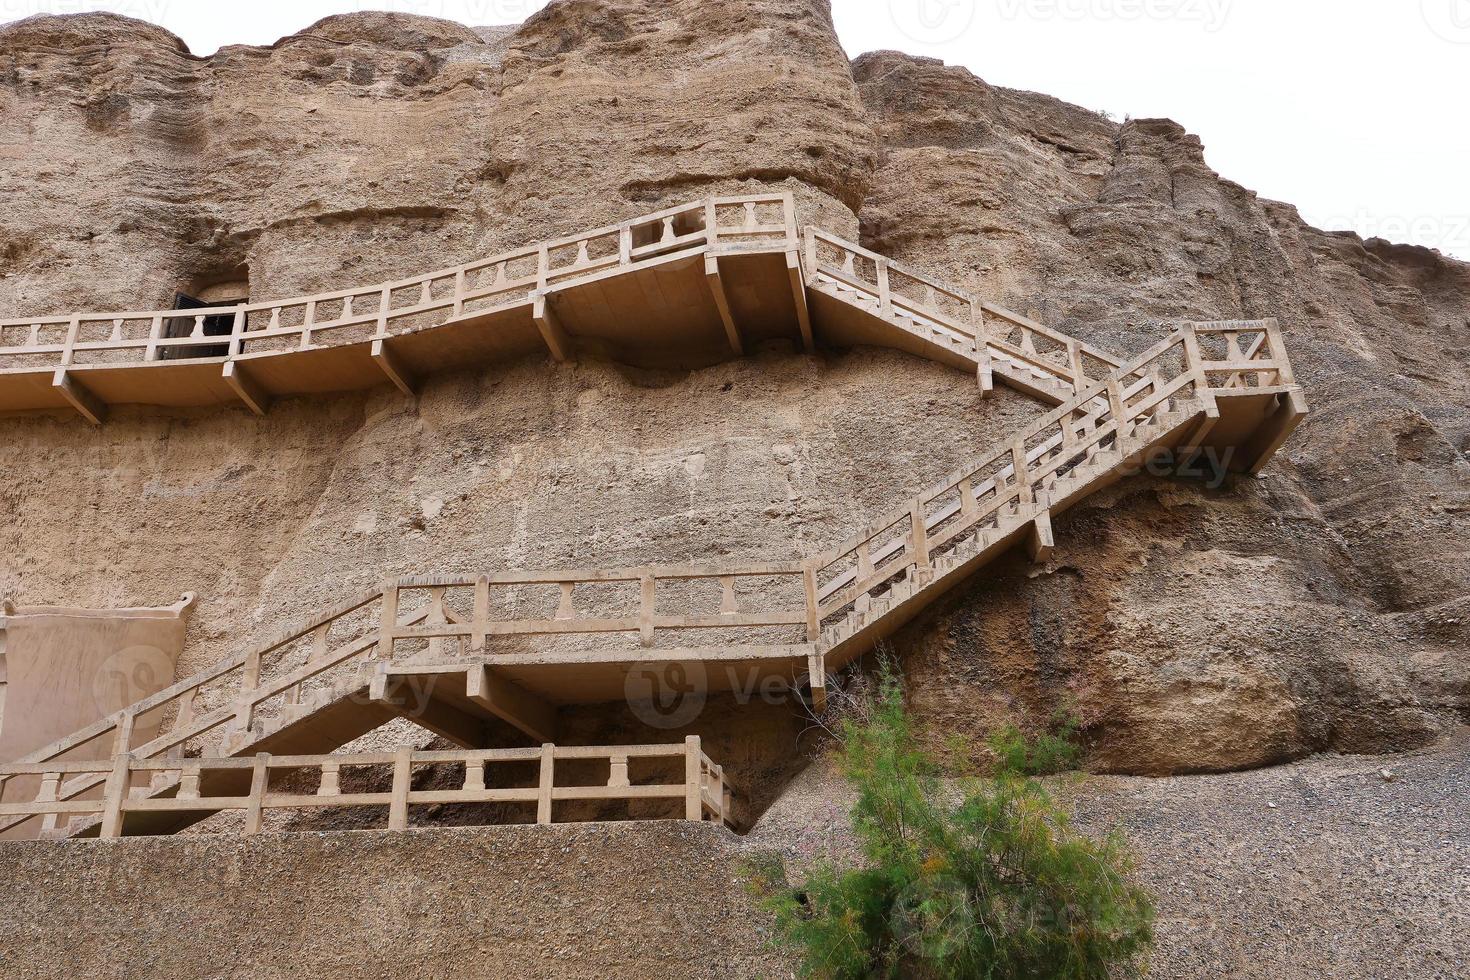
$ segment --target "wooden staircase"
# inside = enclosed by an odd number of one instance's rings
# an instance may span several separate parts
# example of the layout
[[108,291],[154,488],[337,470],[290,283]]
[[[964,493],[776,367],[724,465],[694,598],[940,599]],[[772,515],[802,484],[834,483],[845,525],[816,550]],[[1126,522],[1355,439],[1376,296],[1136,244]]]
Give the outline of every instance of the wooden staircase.
[[[986,564],[1018,544],[1042,561],[1053,547],[1053,519],[1086,496],[1143,468],[1163,472],[1208,457],[1221,471],[1258,472],[1307,412],[1274,320],[1183,324],[1152,349],[1124,363],[1090,346],[815,229],[797,232],[790,198],[776,198],[786,216],[778,223],[739,201],[748,238],[735,250],[713,233],[725,203],[717,200],[617,226],[623,260],[560,279],[560,291],[576,291],[593,275],[609,312],[617,305],[606,278],[684,274],[689,259],[714,312],[719,342],[739,351],[756,336],[776,337],[783,318],[758,319],[761,310],[785,312],[787,329],[805,342],[894,346],[974,373],[983,391],[998,380],[1058,406],[1009,439],[892,509],[839,547],[808,558],[757,565],[652,567],[411,577],[387,583],[12,764],[0,767],[0,834],[75,836],[175,832],[220,809],[265,806],[271,764],[211,766],[211,759],[323,757],[395,717],[405,717],[473,752],[508,730],[533,743],[552,744],[560,706],[631,698],[630,678],[675,666],[698,673],[711,693],[774,677],[822,702],[828,674],[867,651]],[[558,302],[579,331],[547,331],[553,353],[586,344],[593,302],[586,295]],[[539,287],[527,297],[532,317],[550,323],[545,258]],[[191,799],[236,801],[216,808],[148,803],[177,798],[183,787]],[[173,361],[133,365],[135,374],[176,368]],[[587,238],[562,242],[591,264]],[[451,303],[467,302],[480,288],[460,283]],[[386,334],[370,347],[369,357],[382,356]],[[134,730],[162,732],[135,745]],[[699,811],[725,820],[724,804]],[[650,245],[649,220],[663,230]],[[665,269],[668,248],[683,254]]]

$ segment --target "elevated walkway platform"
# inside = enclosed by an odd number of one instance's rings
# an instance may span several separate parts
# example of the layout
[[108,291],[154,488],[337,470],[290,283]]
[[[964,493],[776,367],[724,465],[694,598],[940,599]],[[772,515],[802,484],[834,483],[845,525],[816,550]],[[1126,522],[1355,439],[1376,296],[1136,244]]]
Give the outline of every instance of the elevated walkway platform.
[[[194,819],[176,808],[140,806],[132,822],[61,826],[57,816],[94,814],[117,770],[163,774],[136,791],[142,801],[177,793],[197,767],[204,797],[238,798],[245,768],[199,761],[327,754],[394,717],[406,717],[472,751],[484,748],[494,731],[533,743],[552,742],[563,706],[635,699],[651,674],[708,694],[781,683],[822,707],[829,674],[872,648],[993,560],[1017,547],[1043,561],[1054,546],[1053,519],[1089,495],[1142,470],[1176,472],[1205,461],[1218,472],[1259,472],[1308,411],[1275,320],[1182,323],[1155,346],[1128,362],[815,229],[798,230],[789,196],[715,199],[402,283],[237,310],[229,356],[189,362],[159,358],[159,351],[219,341],[215,338],[166,339],[165,312],[113,317],[106,342],[80,339],[97,317],[26,321],[20,353],[42,358],[43,367],[4,367],[0,385],[11,411],[55,407],[58,398],[99,423],[112,399],[201,405],[233,395],[264,412],[271,398],[392,381],[407,391],[427,371],[544,348],[559,359],[593,347],[641,363],[694,363],[734,356],[761,342],[889,345],[972,373],[983,392],[1003,382],[1057,407],[930,487],[893,486],[896,507],[834,549],[776,562],[418,576],[388,582],[0,770],[0,835],[44,823],[46,833],[168,832]],[[121,357],[113,364],[83,365],[81,353],[108,350]],[[184,370],[197,372],[196,388],[155,384]],[[39,796],[17,801],[12,787],[38,775]],[[129,323],[152,324],[141,341],[127,339]],[[63,344],[50,343],[46,331],[65,325]],[[255,344],[280,340],[284,350],[254,350]]]

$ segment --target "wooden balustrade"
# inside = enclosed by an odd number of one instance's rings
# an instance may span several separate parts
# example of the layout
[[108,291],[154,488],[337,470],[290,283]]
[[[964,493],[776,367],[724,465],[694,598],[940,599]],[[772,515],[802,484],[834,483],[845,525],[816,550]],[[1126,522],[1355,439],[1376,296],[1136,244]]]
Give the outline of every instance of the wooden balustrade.
[[[1074,399],[1025,428],[1006,444],[974,460],[918,497],[871,523],[855,540],[823,556],[815,568],[820,581],[818,617],[823,621],[861,606],[861,597],[896,577],[912,576],[921,585],[932,567],[932,553],[984,528],[999,528],[1003,520],[1027,521],[1046,511],[1049,493],[1063,474],[1086,464],[1130,433],[1135,425],[1169,411],[1175,402],[1206,398],[1205,361],[1199,356],[1195,325],[1187,324],[1160,344],[1079,393]],[[1278,370],[1265,364],[1261,370]]]
[[984,360],[997,355],[1055,377],[1058,382],[1079,392],[1090,384],[1087,361],[1095,362],[1104,375],[1118,368],[1121,363],[1107,352],[960,289],[953,288],[914,269],[816,228],[805,228],[806,263],[809,274],[829,277],[871,297],[884,317],[898,312],[928,328],[932,339],[954,346],[969,346]]
[[[794,250],[798,245],[795,205],[789,193],[708,199],[411,278],[295,298],[189,310],[85,313],[0,320],[0,359],[16,362],[0,371],[29,371],[98,364],[149,364],[165,359],[225,362],[248,357],[292,353],[327,344],[379,340],[441,321],[532,302],[536,293],[686,251],[775,243]],[[233,327],[227,336],[206,336],[202,330],[206,317],[231,317]],[[194,325],[181,336],[165,336],[168,324],[191,319]],[[224,355],[199,356],[198,348],[227,347]]]
[[[289,630],[261,647],[231,658],[21,760],[22,770],[0,769],[0,802],[10,774],[23,771],[41,775],[41,801],[53,816],[89,792],[122,778],[109,763],[79,764],[62,759],[106,741],[109,755],[164,768],[196,753],[210,759],[245,750],[265,724],[278,724],[365,684],[376,665],[394,662],[404,644],[451,661],[488,652],[495,637],[605,635],[634,647],[624,657],[690,631],[712,631],[720,647],[752,657],[810,655],[814,678],[823,667],[823,625],[852,611],[867,612],[873,591],[900,579],[919,590],[938,574],[936,561],[960,542],[1031,523],[1040,528],[1060,483],[1097,465],[1120,466],[1121,448],[1137,429],[1181,409],[1213,408],[1217,394],[1270,393],[1295,381],[1276,323],[1270,320],[1185,324],[1155,347],[1097,380],[1088,380],[1061,406],[863,529],[845,544],[802,561],[769,564],[657,566],[608,570],[504,571],[476,576],[420,576],[398,579]],[[738,234],[785,235],[793,228],[788,198],[716,199],[614,227],[617,254],[625,258],[651,248],[680,249],[694,235],[726,237],[725,215],[739,221]],[[541,246],[537,276],[546,282],[563,271],[557,249],[570,248],[573,268],[605,263],[594,234]],[[846,275],[870,259],[881,302],[908,307],[891,292],[894,265],[853,247]],[[132,745],[139,720],[171,719],[172,725],[144,745]],[[990,337],[983,303],[950,291],[976,311],[976,336]],[[473,296],[477,288],[463,268],[455,273],[455,296]],[[1088,350],[1069,340],[1066,353],[1076,379]],[[763,220],[760,206],[783,207],[786,224]],[[674,645],[664,656],[700,659],[701,651]],[[789,642],[773,647],[762,631],[781,631]]]
[[[690,735],[682,745],[558,746],[480,750],[413,751],[405,747],[391,753],[274,756],[263,754],[242,758],[141,759],[124,754],[103,761],[58,761],[0,765],[0,785],[16,776],[40,776],[40,788],[33,800],[0,802],[0,817],[27,820],[42,816],[46,829],[55,829],[58,817],[100,819],[100,837],[122,837],[129,814],[162,813],[240,812],[247,835],[261,831],[265,813],[326,808],[388,807],[387,828],[408,829],[410,806],[501,803],[534,805],[537,823],[552,824],[558,803],[668,800],[685,820],[730,823],[731,790],[722,770],[702,751],[700,736]],[[462,768],[459,788],[413,788],[415,772],[431,766]],[[199,789],[208,777],[231,773],[250,776],[245,795],[202,796]],[[576,782],[559,772],[557,762],[606,762],[609,776],[603,783]],[[99,798],[67,799],[58,788],[67,775],[105,786]],[[374,771],[392,771],[388,788],[343,790],[343,777]],[[514,765],[536,764],[536,782],[520,786],[512,773],[504,779],[488,779],[487,769],[503,772]],[[670,760],[679,780],[658,780],[658,760]],[[308,784],[309,790],[271,785],[272,774],[290,774],[292,787]],[[173,795],[153,795],[151,787],[166,784],[177,788]],[[651,771],[630,776],[631,762]]]

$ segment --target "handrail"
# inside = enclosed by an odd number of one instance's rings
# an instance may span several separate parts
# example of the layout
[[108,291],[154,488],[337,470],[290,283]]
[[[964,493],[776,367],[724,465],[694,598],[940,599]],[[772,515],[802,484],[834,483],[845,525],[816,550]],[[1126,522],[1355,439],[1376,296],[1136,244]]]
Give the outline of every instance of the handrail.
[[[266,811],[388,805],[388,830],[409,828],[409,806],[419,804],[534,803],[537,824],[551,824],[556,802],[663,800],[682,801],[684,820],[731,823],[731,791],[722,769],[702,750],[700,736],[690,734],[682,744],[560,747],[549,742],[538,747],[478,750],[416,751],[404,746],[393,753],[375,753],[273,756],[263,753],[244,758],[138,759],[122,753],[112,760],[0,765],[0,779],[29,774],[42,777],[34,800],[0,804],[0,817],[44,818],[44,833],[56,830],[58,818],[100,818],[99,837],[122,837],[128,813],[197,814],[201,812],[243,811],[245,835],[260,833]],[[500,787],[486,784],[488,767],[525,762],[540,762],[537,784],[526,787]],[[413,789],[414,766],[457,765],[464,769],[460,789]],[[556,761],[607,761],[609,776],[603,784],[557,782]],[[386,791],[362,790],[343,792],[342,770],[359,770],[391,766],[391,784]],[[630,761],[659,759],[684,760],[678,781],[631,780]],[[78,800],[65,797],[61,782],[66,775],[105,776],[105,787],[100,799]],[[210,776],[250,774],[248,793],[207,796],[201,794]],[[288,771],[316,788],[310,791],[272,788],[271,771]],[[173,795],[134,794],[132,785],[139,774],[151,777],[150,785],[169,785]]]
[[[729,197],[709,197],[603,227],[526,246],[408,278],[281,299],[185,310],[90,312],[0,319],[0,357],[16,360],[57,354],[43,363],[0,368],[0,373],[79,367],[76,354],[133,353],[136,359],[102,364],[156,364],[170,350],[181,351],[179,359],[220,363],[246,358],[288,354],[321,346],[322,339],[352,328],[371,328],[370,336],[354,336],[346,342],[381,339],[423,328],[420,317],[447,312],[450,319],[534,301],[536,294],[608,268],[630,267],[689,248],[760,240],[792,252],[799,248],[794,199],[788,192]],[[205,334],[205,319],[230,316],[234,322],[229,334]],[[252,350],[254,344],[291,337],[296,342],[283,349]],[[165,324],[193,321],[186,336],[165,336]],[[194,349],[227,346],[226,353],[198,356]],[[6,335],[20,331],[23,343],[5,343]]]
[[[656,630],[740,630],[764,627],[804,628],[805,642],[818,640],[821,622],[848,601],[854,585],[898,567],[922,567],[933,547],[954,537],[957,529],[939,530],[963,515],[962,530],[994,516],[1003,506],[1040,498],[1062,468],[1090,458],[1109,439],[1139,416],[1189,392],[1209,398],[1203,378],[1210,369],[1227,375],[1226,388],[1288,384],[1292,373],[1273,320],[1183,324],[1175,333],[1025,428],[997,448],[976,457],[928,489],[869,524],[843,544],[802,561],[723,566],[708,565],[648,566],[606,570],[496,572],[482,575],[407,576],[356,597],[280,633],[261,647],[226,659],[20,760],[24,763],[46,762],[110,733],[115,747],[141,757],[169,752],[224,725],[226,740],[251,732],[259,705],[278,696],[300,704],[307,682],[343,665],[391,658],[396,641],[462,638],[481,651],[492,634],[638,633],[641,646],[652,647]],[[555,584],[562,592],[555,614],[544,617],[490,618],[489,589]],[[572,598],[578,585],[607,583],[636,584],[640,591],[637,615],[599,616],[578,614]],[[722,591],[718,612],[657,612],[657,584],[715,579]],[[752,577],[791,581],[791,604],[742,610],[734,583]],[[261,676],[264,661],[310,635],[313,645],[300,664],[270,679]],[[175,710],[174,728],[143,745],[132,746],[133,728],[144,715]],[[1181,344],[1191,369],[1166,384],[1159,370],[1145,371]],[[378,609],[333,651],[330,635],[337,623],[378,603]],[[195,717],[193,700],[222,679],[229,686],[220,706]],[[458,615],[446,604],[445,593],[454,588],[474,589],[473,613]],[[403,619],[398,612],[404,593],[427,592],[428,605]],[[947,496],[955,497],[933,512],[928,505]],[[1015,478],[1018,462],[1027,478],[1025,488]],[[840,561],[855,565],[830,574]],[[1239,342],[1248,333],[1255,337],[1241,349]],[[907,520],[907,531],[887,533]]]
[[[1101,351],[823,232],[807,228],[810,270],[837,275],[873,293],[856,271],[858,258],[873,261],[880,307],[900,306],[999,351],[1036,354],[1034,336],[1065,343],[1071,368],[1066,371],[1039,356],[1034,359],[1075,388],[1064,404],[860,530],[841,545],[802,560],[724,566],[707,564],[401,577],[291,627],[257,648],[232,656],[21,759],[17,766],[44,766],[43,775],[57,772],[61,756],[110,735],[113,756],[127,756],[139,764],[181,754],[190,743],[217,731],[226,756],[248,743],[263,705],[280,698],[285,718],[314,695],[307,684],[331,692],[330,672],[353,667],[346,681],[361,685],[364,665],[391,660],[399,641],[459,641],[483,652],[491,635],[636,634],[641,648],[653,647],[657,631],[794,629],[808,647],[819,643],[823,622],[897,574],[920,580],[931,570],[933,553],[981,527],[1046,512],[1048,492],[1060,477],[1120,441],[1137,421],[1169,412],[1175,403],[1207,403],[1219,392],[1278,389],[1295,381],[1275,320],[1186,323],[1148,351],[1121,365]],[[242,307],[270,309],[344,299],[343,315],[383,323],[403,310],[357,317],[349,297],[377,292],[388,311],[394,290],[420,285],[428,301],[442,308],[449,300],[433,297],[430,282],[453,274],[455,302],[478,294],[479,286],[466,282],[466,271],[495,268],[497,288],[504,288],[507,261],[534,257],[536,288],[544,289],[568,269],[582,273],[612,261],[612,254],[593,257],[591,242],[613,234],[619,262],[724,236],[797,240],[794,205],[788,193],[704,200],[413,279],[352,291]],[[542,586],[560,590],[554,613],[491,616],[492,594]],[[579,611],[575,599],[580,586],[637,586],[630,613],[602,614]],[[704,580],[718,586],[719,608],[700,613],[688,594],[675,610],[659,610],[659,585],[688,590]],[[98,785],[100,769],[82,768],[77,778],[53,788],[62,803]],[[988,313],[1024,330],[1020,347],[998,338],[984,324]],[[132,743],[146,715],[163,721],[172,712],[172,727],[140,746]],[[752,579],[768,580],[753,605],[743,604],[735,583]],[[824,264],[815,253],[820,242],[844,250],[845,268]],[[1089,379],[1082,367],[1081,354],[1114,366],[1102,380]],[[926,301],[913,300],[892,287],[903,276],[927,288]],[[968,323],[939,310],[935,295],[965,304]],[[448,600],[451,590],[470,590],[471,612],[456,611]],[[91,343],[75,339],[80,314],[66,319],[73,350]],[[761,218],[761,207],[781,206],[781,225]],[[308,320],[302,338],[332,325]],[[0,803],[7,780],[17,772],[0,768]],[[414,610],[405,610],[405,596],[427,600]],[[0,327],[47,322],[42,320],[0,321]],[[1182,357],[1183,369],[1166,362],[1166,356]],[[558,252],[576,249],[569,265]],[[735,208],[738,225],[723,220]],[[309,650],[293,649],[309,636]],[[785,588],[786,602],[771,598]]]
[[[865,292],[878,301],[881,312],[888,313],[898,306],[978,346],[983,344],[1010,358],[1049,373],[1078,391],[1086,377],[1083,356],[1096,360],[1110,370],[1118,368],[1120,361],[1108,352],[990,302],[973,293],[947,285],[915,269],[818,228],[804,228],[807,266],[811,273],[827,275]],[[894,286],[895,276],[909,279],[925,287],[924,299],[906,296]],[[1055,345],[1054,353],[1067,359],[1065,365],[1044,358],[1036,345],[1039,337]],[[839,252],[841,263],[824,262],[821,255],[823,244]],[[944,311],[936,301],[943,296],[964,312],[963,317]],[[858,271],[860,258],[873,267],[872,277]],[[1005,332],[995,330],[991,323],[997,319],[1010,326]],[[1020,335],[1014,343],[1005,338],[1013,330]]]

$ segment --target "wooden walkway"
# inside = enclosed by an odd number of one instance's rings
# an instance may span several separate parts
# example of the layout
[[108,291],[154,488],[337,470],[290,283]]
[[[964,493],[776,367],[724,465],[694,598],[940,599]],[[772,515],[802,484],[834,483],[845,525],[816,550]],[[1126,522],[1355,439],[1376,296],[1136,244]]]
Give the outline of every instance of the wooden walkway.
[[[828,674],[870,649],[991,560],[1019,545],[1039,561],[1053,548],[1052,519],[1083,498],[1159,459],[1175,466],[1207,452],[1236,472],[1258,472],[1307,411],[1275,321],[1185,323],[1148,351],[1126,362],[812,228],[799,235],[790,197],[711,200],[514,254],[538,267],[532,284],[506,271],[504,257],[412,281],[427,304],[455,315],[409,332],[392,332],[394,307],[370,316],[372,338],[319,348],[321,335],[343,319],[321,322],[323,296],[241,311],[230,357],[192,364],[152,359],[144,346],[136,363],[86,369],[65,366],[43,394],[71,392],[100,421],[102,393],[144,401],[165,371],[213,371],[224,386],[194,388],[199,398],[231,397],[247,379],[258,411],[276,394],[306,394],[308,378],[333,377],[338,388],[379,382],[385,368],[403,382],[426,371],[544,343],[556,357],[598,341],[634,358],[634,338],[613,336],[632,322],[662,333],[658,356],[718,359],[784,333],[804,343],[877,344],[911,351],[973,373],[984,390],[998,379],[1058,407],[930,488],[894,488],[904,500],[847,542],[814,556],[762,564],[525,571],[404,578],[377,588],[0,770],[0,832],[43,820],[54,834],[169,832],[198,820],[210,806],[121,807],[139,814],[111,825],[95,799],[177,797],[206,759],[326,754],[397,716],[404,716],[472,751],[483,747],[489,725],[509,725],[533,743],[553,743],[561,705],[623,700],[630,674],[676,664],[696,668],[710,693],[775,680],[823,702]],[[257,313],[280,325],[288,308],[305,310],[293,350],[261,354],[237,349],[256,333],[275,335],[288,328],[247,329]],[[483,269],[524,295],[477,312],[466,308],[486,296]],[[302,357],[337,371],[288,368]],[[443,280],[455,283],[452,296],[434,299]],[[133,730],[163,732],[139,745]],[[569,266],[554,259],[564,248],[577,257]],[[376,289],[388,305],[399,285]],[[486,339],[521,331],[516,344]],[[223,765],[225,782],[246,770]]]

